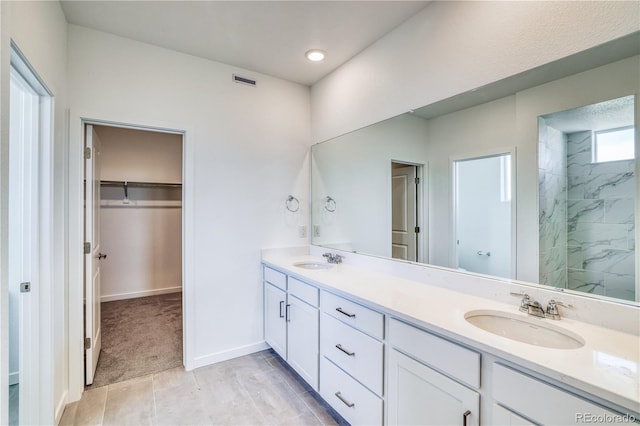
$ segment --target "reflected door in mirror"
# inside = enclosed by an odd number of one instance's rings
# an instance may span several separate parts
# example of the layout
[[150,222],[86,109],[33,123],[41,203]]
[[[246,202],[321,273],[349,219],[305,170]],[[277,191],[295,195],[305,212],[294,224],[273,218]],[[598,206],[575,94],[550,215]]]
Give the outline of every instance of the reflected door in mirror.
[[512,215],[511,196],[511,153],[493,156],[467,159],[454,161],[455,245],[456,266],[462,270],[507,278],[512,277],[512,243],[511,220]]
[[391,180],[392,196],[392,258],[414,261],[418,260],[418,235],[419,229],[417,221],[418,216],[417,187],[419,183],[417,175],[417,166],[392,162],[392,176]]

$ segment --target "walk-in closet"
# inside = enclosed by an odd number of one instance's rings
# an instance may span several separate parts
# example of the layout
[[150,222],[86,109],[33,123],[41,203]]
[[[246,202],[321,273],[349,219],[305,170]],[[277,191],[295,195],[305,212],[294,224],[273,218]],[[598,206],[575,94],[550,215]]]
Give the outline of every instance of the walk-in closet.
[[87,200],[86,206],[92,205],[100,212],[94,212],[94,225],[95,255],[91,256],[92,262],[98,262],[97,271],[87,282],[98,279],[92,290],[100,297],[91,306],[87,303],[86,315],[91,315],[98,321],[96,337],[99,341],[95,351],[87,350],[87,357],[93,357],[93,373],[87,372],[87,385],[94,388],[149,374],[183,365],[182,296],[182,135],[101,125],[87,125],[87,140],[91,140],[91,149],[86,154],[94,183],[93,204]]

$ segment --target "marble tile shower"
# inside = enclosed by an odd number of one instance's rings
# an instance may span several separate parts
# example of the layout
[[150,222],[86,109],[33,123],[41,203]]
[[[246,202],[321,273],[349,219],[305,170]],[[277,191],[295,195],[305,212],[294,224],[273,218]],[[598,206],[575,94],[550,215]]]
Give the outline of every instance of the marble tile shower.
[[539,266],[541,283],[628,300],[635,300],[635,195],[636,191],[635,160],[610,161],[598,163],[593,161],[593,134],[592,130],[569,133],[564,133],[547,125],[541,117],[540,122],[539,158],[540,230],[540,253]]
[[567,222],[567,249],[571,256],[571,265],[568,269],[568,288],[634,301],[635,293],[635,241],[634,237],[635,209],[635,160],[626,160],[597,163],[593,162],[593,133],[589,131],[567,134],[567,175],[568,179]]
[[541,118],[539,124],[539,216],[540,230],[539,247],[540,283],[557,287],[567,288],[568,249],[567,244],[567,143],[566,136],[560,131],[546,125],[545,121]]

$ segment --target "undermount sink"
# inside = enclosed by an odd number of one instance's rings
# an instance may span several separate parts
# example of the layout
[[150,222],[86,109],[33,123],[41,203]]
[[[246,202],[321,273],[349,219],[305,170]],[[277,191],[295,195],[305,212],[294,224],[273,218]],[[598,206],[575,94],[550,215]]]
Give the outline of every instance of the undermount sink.
[[304,269],[315,270],[324,270],[329,269],[333,267],[333,265],[331,264],[315,261],[304,261],[300,262],[297,262],[293,264],[293,266]]
[[491,333],[514,340],[532,345],[556,349],[576,349],[584,346],[585,342],[583,338],[576,334],[554,325],[549,320],[536,318],[524,317],[519,315],[501,311],[489,310],[474,310],[465,314],[466,321],[475,326]]

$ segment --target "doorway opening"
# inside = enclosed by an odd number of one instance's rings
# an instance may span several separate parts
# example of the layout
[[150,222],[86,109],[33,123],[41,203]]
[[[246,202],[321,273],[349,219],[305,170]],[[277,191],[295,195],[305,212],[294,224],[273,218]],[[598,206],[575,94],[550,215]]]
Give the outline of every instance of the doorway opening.
[[426,261],[423,252],[423,248],[427,244],[421,244],[425,230],[425,226],[421,226],[421,180],[422,166],[413,164],[391,161],[391,254],[392,258],[416,262],[421,261]]
[[464,159],[453,161],[454,245],[454,252],[455,267],[461,270],[506,278],[515,278],[514,252],[515,244],[513,228],[515,224],[515,204],[512,193],[514,174],[512,170],[512,152]]
[[85,275],[84,298],[85,328],[85,385],[94,388],[165,370],[183,365],[183,314],[182,310],[183,244],[182,182],[183,170],[183,134],[85,122]]

